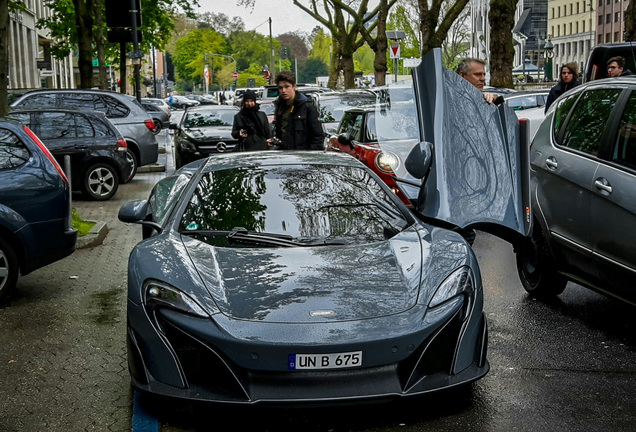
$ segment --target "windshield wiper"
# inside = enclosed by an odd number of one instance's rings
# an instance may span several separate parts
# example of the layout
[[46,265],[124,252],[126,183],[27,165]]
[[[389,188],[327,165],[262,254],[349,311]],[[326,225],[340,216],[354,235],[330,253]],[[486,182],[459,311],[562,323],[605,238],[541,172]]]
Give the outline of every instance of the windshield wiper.
[[269,246],[288,247],[306,247],[336,245],[343,245],[347,243],[339,241],[334,241],[322,240],[306,242],[295,240],[293,236],[284,234],[263,232],[248,231],[245,227],[235,227],[232,231],[222,230],[198,230],[181,232],[182,234],[191,235],[216,236],[224,236],[230,241],[261,244]]

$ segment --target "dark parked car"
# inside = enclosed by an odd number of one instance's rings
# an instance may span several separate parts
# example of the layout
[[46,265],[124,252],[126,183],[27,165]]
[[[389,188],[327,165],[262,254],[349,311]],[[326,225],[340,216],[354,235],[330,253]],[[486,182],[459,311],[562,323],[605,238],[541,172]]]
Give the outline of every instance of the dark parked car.
[[631,70],[631,72],[636,73],[636,42],[626,42],[620,43],[596,45],[590,54],[585,72],[585,82],[599,79],[608,78],[607,65],[607,61],[611,58],[617,56],[623,56],[626,60],[625,69]]
[[15,120],[0,119],[0,300],[6,298],[15,287],[19,274],[25,275],[37,269],[70,255],[75,249],[77,231],[72,228],[69,185],[66,176],[57,162],[33,132]]
[[48,110],[15,110],[9,114],[28,126],[44,143],[54,156],[60,165],[64,167],[64,156],[69,155],[71,164],[71,182],[73,190],[81,191],[85,197],[94,200],[107,200],[116,194],[120,183],[125,183],[131,177],[133,167],[126,155],[127,145],[123,137],[102,112],[55,109]]
[[347,90],[330,92],[316,92],[311,94],[312,100],[318,112],[320,122],[327,137],[336,133],[339,123],[347,109],[351,108],[375,103],[376,99],[376,94],[368,90],[361,90],[351,89]]
[[42,89],[29,92],[22,96],[10,106],[17,108],[67,108],[81,110],[87,110],[104,112],[109,120],[114,124],[127,142],[127,156],[133,165],[133,173],[130,179],[136,174],[137,167],[154,163],[158,160],[158,142],[153,132],[155,126],[153,120],[139,102],[132,96],[114,92],[98,90],[70,89]]
[[238,142],[231,134],[234,116],[239,111],[238,107],[223,105],[215,106],[202,106],[190,108],[186,110],[179,124],[171,124],[170,128],[175,130],[174,136],[175,154],[175,164],[177,168],[195,160],[203,158],[213,154],[233,151]]
[[171,113],[163,109],[159,106],[153,103],[142,100],[142,105],[151,117],[154,123],[154,128],[153,133],[157,134],[164,128],[169,128],[170,122]]
[[246,404],[297,402],[323,403],[408,397],[468,384],[487,374],[487,326],[483,308],[483,291],[477,259],[466,241],[449,227],[483,226],[486,230],[520,237],[526,233],[523,173],[520,154],[528,151],[516,139],[517,120],[511,108],[488,105],[479,91],[461,77],[441,67],[441,49],[426,55],[417,71],[417,82],[438,81],[440,86],[417,86],[421,124],[426,126],[405,162],[414,178],[421,179],[423,189],[415,205],[424,222],[408,209],[369,168],[347,155],[310,151],[271,151],[224,154],[190,163],[157,184],[148,200],[133,201],[120,208],[119,220],[143,225],[144,238],[132,251],[129,259],[127,315],[128,362],[133,385],[146,392],[178,398]]
[[550,108],[534,139],[530,156],[532,207],[535,219],[531,240],[522,248],[517,248],[517,263],[521,281],[528,292],[536,296],[552,296],[560,294],[570,280],[636,305],[636,195],[636,76],[586,82],[564,95]]

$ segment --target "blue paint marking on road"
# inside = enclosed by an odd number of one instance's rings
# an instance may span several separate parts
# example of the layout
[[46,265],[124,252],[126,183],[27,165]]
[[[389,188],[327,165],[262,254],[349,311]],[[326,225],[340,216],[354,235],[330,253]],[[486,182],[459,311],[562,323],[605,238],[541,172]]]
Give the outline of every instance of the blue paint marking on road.
[[158,432],[159,428],[158,419],[147,412],[143,407],[140,400],[140,392],[135,390],[134,397],[132,423],[132,427],[131,432]]

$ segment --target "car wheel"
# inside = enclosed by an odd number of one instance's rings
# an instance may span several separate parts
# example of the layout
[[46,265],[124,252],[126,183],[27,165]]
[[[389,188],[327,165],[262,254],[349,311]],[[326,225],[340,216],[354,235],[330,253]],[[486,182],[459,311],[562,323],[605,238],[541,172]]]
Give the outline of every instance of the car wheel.
[[110,199],[117,191],[119,184],[119,180],[116,172],[111,165],[103,163],[98,163],[91,166],[86,170],[83,178],[82,191],[87,198],[100,201]]
[[516,256],[517,268],[520,279],[525,290],[534,297],[553,297],[562,293],[566,287],[567,281],[566,277],[558,273],[548,249],[547,241],[539,225],[535,223],[532,235],[520,246],[516,252]]
[[9,243],[2,238],[0,238],[0,301],[4,300],[15,288],[19,271],[18,261],[15,253]]
[[160,121],[156,119],[154,119],[153,121],[154,123],[154,127],[153,132],[156,136],[162,130],[162,126]]
[[130,150],[130,147],[126,152],[126,159],[132,166],[131,174],[130,177],[123,183],[126,183],[133,179],[133,178],[136,174],[138,166],[138,163],[137,158],[134,152]]

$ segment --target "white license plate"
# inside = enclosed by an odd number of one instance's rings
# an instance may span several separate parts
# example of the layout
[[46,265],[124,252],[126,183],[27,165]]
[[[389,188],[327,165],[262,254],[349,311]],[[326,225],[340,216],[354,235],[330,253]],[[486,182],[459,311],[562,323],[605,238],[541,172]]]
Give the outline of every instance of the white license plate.
[[354,352],[348,352],[328,354],[290,354],[288,357],[288,368],[291,370],[306,369],[334,369],[358,367],[362,366],[362,351],[358,351]]

